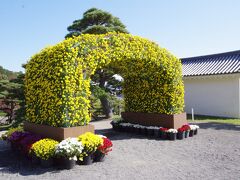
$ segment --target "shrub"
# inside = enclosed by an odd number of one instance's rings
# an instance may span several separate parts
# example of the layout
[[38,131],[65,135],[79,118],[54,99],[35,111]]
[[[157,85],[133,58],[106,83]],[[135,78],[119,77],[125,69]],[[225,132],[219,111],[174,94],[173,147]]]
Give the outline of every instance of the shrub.
[[18,132],[23,132],[24,131],[22,126],[17,126],[19,127],[11,128],[5,133],[1,136],[1,139],[6,140],[13,134],[11,133]]

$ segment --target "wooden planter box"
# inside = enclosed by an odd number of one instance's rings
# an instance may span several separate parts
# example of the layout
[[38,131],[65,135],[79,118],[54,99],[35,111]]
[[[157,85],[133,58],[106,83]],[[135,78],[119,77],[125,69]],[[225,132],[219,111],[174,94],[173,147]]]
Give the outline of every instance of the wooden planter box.
[[158,126],[168,128],[172,128],[176,129],[181,127],[182,125],[187,124],[187,122],[186,113],[176,114],[170,115],[164,114],[150,113],[132,112],[122,112],[121,115],[124,120],[130,123],[133,123],[148,126]]
[[41,135],[44,137],[46,137],[54,139],[60,141],[65,139],[69,137],[77,137],[80,135],[85,133],[86,132],[90,132],[94,133],[94,126],[90,124],[85,126],[81,126],[65,128],[61,127],[55,127],[44,125],[43,125],[32,123],[25,121],[24,124],[24,130],[30,132]]

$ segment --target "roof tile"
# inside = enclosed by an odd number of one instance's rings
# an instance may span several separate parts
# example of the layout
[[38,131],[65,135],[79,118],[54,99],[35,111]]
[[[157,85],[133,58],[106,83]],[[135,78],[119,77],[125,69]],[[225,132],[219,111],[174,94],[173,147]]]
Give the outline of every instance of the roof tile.
[[240,72],[240,50],[238,51],[233,51],[224,53],[208,55],[195,57],[183,58],[181,60],[182,62],[183,76],[199,76],[204,75],[225,74],[236,73]]

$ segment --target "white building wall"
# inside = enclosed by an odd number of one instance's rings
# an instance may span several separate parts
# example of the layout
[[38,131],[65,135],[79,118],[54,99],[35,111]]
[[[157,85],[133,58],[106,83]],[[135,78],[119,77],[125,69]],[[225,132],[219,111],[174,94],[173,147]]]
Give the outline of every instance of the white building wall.
[[194,108],[194,114],[215,116],[230,117],[240,118],[240,105],[239,107],[240,99],[240,79],[238,74],[236,75],[222,75],[210,76],[188,77],[183,77],[185,88],[185,111],[190,114],[191,112],[191,108]]

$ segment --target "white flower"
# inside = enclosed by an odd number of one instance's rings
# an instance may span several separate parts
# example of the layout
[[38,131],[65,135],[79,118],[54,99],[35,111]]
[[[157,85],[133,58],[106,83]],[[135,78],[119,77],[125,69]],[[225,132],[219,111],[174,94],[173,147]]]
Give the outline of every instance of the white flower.
[[120,123],[121,126],[128,127],[133,126],[133,124],[129,123]]
[[76,156],[80,155],[82,153],[83,147],[81,142],[79,142],[77,138],[68,138],[64,140],[59,143],[56,147],[56,151],[55,151],[57,155],[65,157],[68,157],[70,160],[73,159],[75,160],[76,158]]
[[75,156],[74,155],[73,160],[77,161],[77,157]]
[[167,132],[170,133],[177,133],[178,132],[177,129],[168,129]]
[[159,127],[155,126],[149,126],[148,129],[154,129],[152,130],[156,129],[159,129]]
[[108,138],[106,136],[102,135],[97,135],[102,138]]
[[198,125],[189,125],[191,130],[195,130],[200,128],[199,127]]

